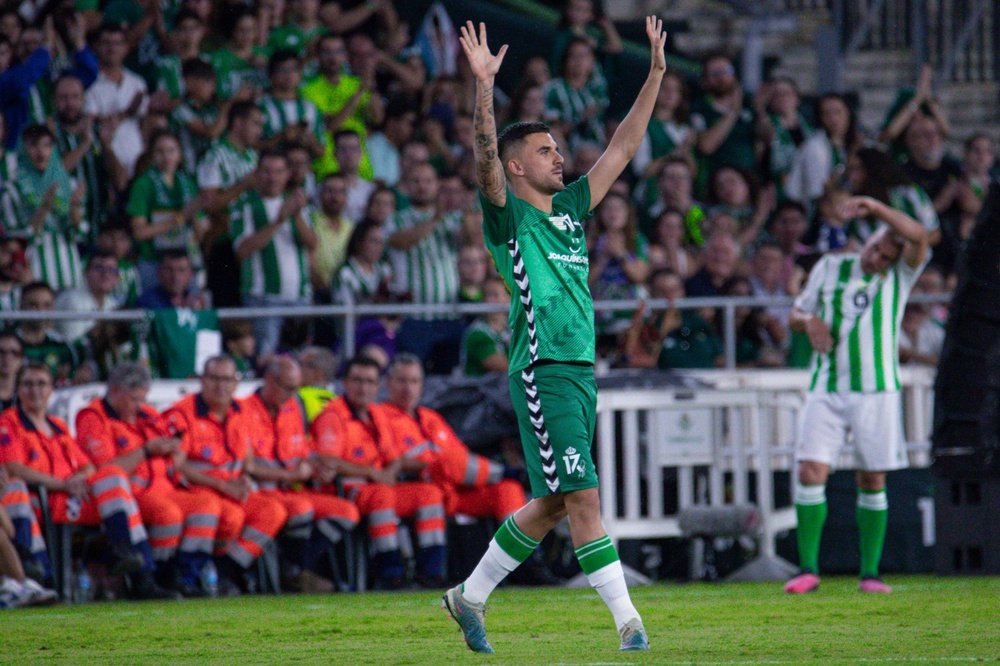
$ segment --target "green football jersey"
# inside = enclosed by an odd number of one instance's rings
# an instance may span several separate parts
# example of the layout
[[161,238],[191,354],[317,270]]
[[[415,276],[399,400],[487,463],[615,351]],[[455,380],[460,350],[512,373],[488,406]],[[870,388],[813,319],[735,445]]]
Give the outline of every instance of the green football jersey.
[[590,214],[590,187],[585,175],[553,197],[552,212],[541,211],[515,196],[508,188],[505,208],[497,207],[480,194],[484,215],[483,222],[485,241],[499,271],[512,295],[509,320],[512,331],[508,373],[515,374],[539,360],[594,363],[595,352],[594,309],[588,282],[589,261],[582,221]]

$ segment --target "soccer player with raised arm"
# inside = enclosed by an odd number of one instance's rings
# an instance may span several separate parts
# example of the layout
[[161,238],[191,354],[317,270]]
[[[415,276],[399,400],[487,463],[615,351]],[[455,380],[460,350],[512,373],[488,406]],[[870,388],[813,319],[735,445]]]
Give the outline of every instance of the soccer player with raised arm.
[[476,168],[482,206],[485,242],[512,296],[510,318],[513,333],[510,351],[509,382],[534,498],[501,525],[479,564],[464,583],[446,592],[443,604],[462,629],[467,645],[474,651],[492,653],[484,625],[485,601],[496,586],[535,550],[541,539],[567,515],[576,555],[588,579],[609,608],[619,633],[621,650],[648,650],[648,639],[640,617],[630,599],[617,551],[602,525],[596,471],[590,452],[595,428],[596,388],[594,377],[595,340],[593,304],[587,282],[589,264],[582,222],[596,208],[633,156],[643,138],[665,70],[664,39],[661,20],[647,16],[646,29],[651,51],[650,71],[632,107],[590,172],[567,186],[563,182],[563,157],[544,123],[514,123],[497,136],[493,106],[493,83],[508,47],[504,44],[494,56],[488,47],[485,24],[479,23],[478,35],[471,21],[461,28],[460,40],[477,83],[474,119]]
[[848,218],[870,217],[885,223],[868,240],[859,253],[827,254],[813,268],[803,291],[796,300],[790,318],[791,329],[806,333],[814,350],[809,391],[803,410],[797,448],[798,476],[793,495],[798,519],[797,540],[801,572],[785,584],[786,593],[803,594],[819,588],[818,558],[821,534],[827,513],[825,487],[831,466],[836,462],[849,429],[853,435],[858,493],[856,510],[860,550],[860,592],[887,593],[892,589],[879,578],[878,569],[885,537],[888,509],[885,487],[886,472],[908,466],[903,438],[898,355],[899,331],[908,295],[929,258],[927,230],[913,218],[870,197],[852,197],[843,203],[841,212]]

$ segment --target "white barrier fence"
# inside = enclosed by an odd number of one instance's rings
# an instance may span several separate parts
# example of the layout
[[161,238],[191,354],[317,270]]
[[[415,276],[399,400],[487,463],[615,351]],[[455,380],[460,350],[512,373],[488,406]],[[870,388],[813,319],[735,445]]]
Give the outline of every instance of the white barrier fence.
[[[809,376],[805,370],[747,371],[720,370],[684,373],[704,383],[704,388],[606,389],[598,393],[596,461],[600,477],[603,520],[612,540],[681,537],[677,511],[693,505],[723,506],[754,503],[762,517],[757,559],[735,577],[764,579],[781,577],[790,565],[775,556],[776,535],[796,526],[793,505],[775,505],[774,472],[794,470],[794,449],[799,417]],[[905,434],[911,467],[927,467],[929,462],[934,370],[930,368],[904,367],[902,371]],[[853,451],[848,443],[840,459],[841,467],[850,467]]]
[[[55,390],[49,409],[50,413],[66,421],[70,429],[71,433],[75,434],[75,422],[76,414],[92,401],[105,395],[107,387],[102,382]],[[153,380],[147,398],[147,403],[161,412],[186,395],[200,391],[200,382],[196,379],[190,380]],[[259,381],[241,381],[236,390],[236,397],[244,397],[250,394],[260,385]]]
[[[718,507],[754,503],[762,517],[757,558],[734,576],[759,579],[782,578],[791,566],[775,555],[776,536],[796,526],[794,506],[775,504],[774,472],[793,471],[795,441],[808,378],[807,370],[709,370],[684,372],[693,387],[601,389],[598,396],[595,460],[601,480],[601,500],[604,524],[612,540],[682,537],[677,511],[697,504]],[[934,369],[925,367],[902,367],[900,376],[903,384],[904,430],[911,467],[929,466]],[[73,430],[76,413],[106,390],[100,383],[56,391],[51,406],[52,413],[66,420]],[[152,383],[148,402],[161,411],[186,394],[199,390],[198,380],[157,380]],[[260,382],[240,382],[236,395],[249,395]],[[840,465],[849,468],[854,456],[849,442],[842,453]]]

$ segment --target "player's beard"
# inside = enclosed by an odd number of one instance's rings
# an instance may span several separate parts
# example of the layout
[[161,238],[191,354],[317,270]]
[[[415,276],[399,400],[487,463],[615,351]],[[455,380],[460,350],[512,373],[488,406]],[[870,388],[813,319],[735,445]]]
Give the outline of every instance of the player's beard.
[[538,189],[542,190],[547,195],[553,195],[565,189],[564,176],[564,172],[559,173],[561,174],[550,173],[548,178],[543,181]]

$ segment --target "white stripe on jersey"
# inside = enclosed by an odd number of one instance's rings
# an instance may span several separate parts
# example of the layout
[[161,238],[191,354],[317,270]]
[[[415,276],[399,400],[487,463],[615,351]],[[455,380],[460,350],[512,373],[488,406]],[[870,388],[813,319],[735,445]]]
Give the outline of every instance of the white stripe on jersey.
[[834,349],[828,354],[813,353],[810,392],[871,392],[898,391],[900,387],[898,365],[898,333],[906,300],[927,259],[919,267],[911,268],[901,259],[883,274],[867,275],[861,270],[859,253],[825,255],[812,270],[805,288],[795,302],[796,308],[816,315],[826,323],[834,340]]

